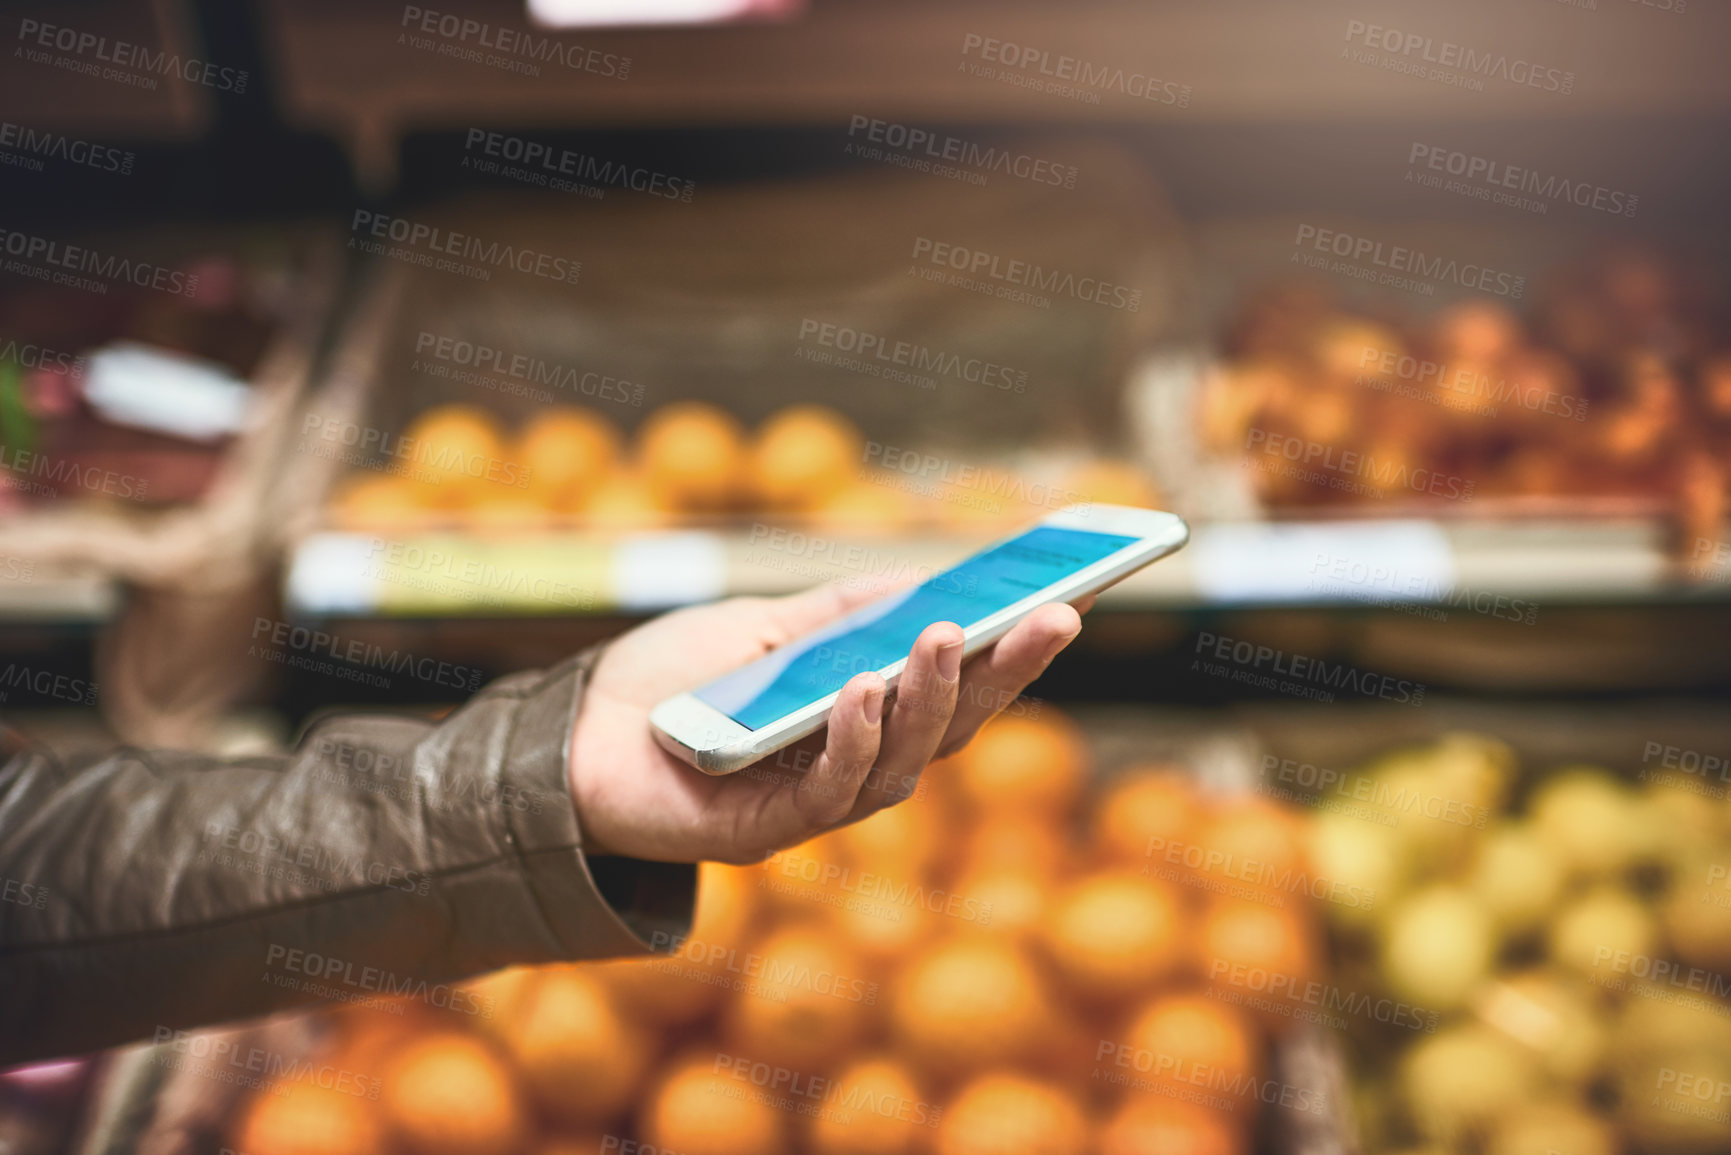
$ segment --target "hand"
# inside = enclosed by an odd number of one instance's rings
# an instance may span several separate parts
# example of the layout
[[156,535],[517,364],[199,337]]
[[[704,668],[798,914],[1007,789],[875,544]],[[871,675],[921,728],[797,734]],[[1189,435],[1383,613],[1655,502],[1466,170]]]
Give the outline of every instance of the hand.
[[917,638],[891,704],[885,709],[885,681],[875,673],[858,674],[842,688],[825,729],[730,776],[708,776],[667,753],[653,739],[649,714],[655,705],[814,630],[875,595],[828,585],[785,598],[740,598],[668,613],[612,641],[592,672],[573,734],[570,786],[588,852],[669,861],[754,862],[829,829],[862,818],[911,794],[926,764],[963,746],[981,725],[1016,697],[1081,630],[1079,615],[1093,601],[1043,606],[961,668],[962,629],[953,623],[933,623]]

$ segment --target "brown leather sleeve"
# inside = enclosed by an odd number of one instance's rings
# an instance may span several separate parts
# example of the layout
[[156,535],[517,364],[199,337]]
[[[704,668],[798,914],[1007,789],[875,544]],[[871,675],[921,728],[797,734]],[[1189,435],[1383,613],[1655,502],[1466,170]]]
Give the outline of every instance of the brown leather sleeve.
[[547,671],[514,675],[494,683],[441,724],[379,716],[335,717],[313,728],[292,755],[222,760],[183,753],[129,749],[70,763],[27,749],[0,767],[0,1064],[85,1052],[174,1030],[320,1002],[368,1002],[402,996],[477,1016],[492,1011],[451,983],[505,965],[638,954],[674,946],[688,931],[696,880],[694,866],[585,857],[566,781],[570,733],[594,651]]

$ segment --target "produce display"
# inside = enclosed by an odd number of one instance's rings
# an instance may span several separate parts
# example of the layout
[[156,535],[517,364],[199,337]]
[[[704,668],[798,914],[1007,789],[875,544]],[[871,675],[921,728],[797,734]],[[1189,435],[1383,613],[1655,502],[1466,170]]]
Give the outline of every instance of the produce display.
[[1524,315],[1500,301],[1481,297],[1452,305],[1427,318],[1359,313],[1341,307],[1315,285],[1288,285],[1263,294],[1244,307],[1226,344],[1227,359],[1205,386],[1199,414],[1201,436],[1210,450],[1242,458],[1262,499],[1277,509],[1410,500],[1432,504],[1507,499],[1556,504],[1559,499],[1639,498],[1673,511],[1687,535],[1713,538],[1724,515],[1731,433],[1731,358],[1708,293],[1670,265],[1642,253],[1620,252],[1562,272]]
[[697,401],[664,404],[648,416],[628,444],[622,429],[596,410],[575,406],[545,407],[514,432],[479,406],[452,404],[425,410],[392,443],[392,452],[377,470],[361,470],[343,480],[332,500],[329,518],[340,528],[385,532],[457,525],[472,530],[531,530],[562,526],[617,530],[724,521],[761,513],[788,515],[852,529],[892,531],[922,525],[1012,524],[1073,501],[1159,505],[1158,495],[1144,473],[1128,463],[1106,459],[1032,474],[1005,465],[944,458],[874,444],[845,416],[822,405],[790,405],[750,431],[723,408]]
[[[1640,784],[1593,765],[1558,766],[1527,776],[1506,744],[1480,735],[1453,734],[1426,746],[1397,749],[1331,778],[1313,817],[1310,845],[1317,874],[1376,895],[1371,904],[1326,903],[1335,946],[1333,1016],[1353,1047],[1358,1116],[1368,1150],[1509,1155],[1720,1152],[1731,1142],[1731,890],[1725,886],[1731,855],[1731,813],[1716,786],[1696,772],[1652,770]],[[1299,763],[1286,777],[1320,782],[1323,772]]]
[[[633,1155],[893,1155],[1133,1155],[1146,1152],[1233,1155],[1261,1146],[1286,1116],[1324,1120],[1336,1107],[1327,1094],[1282,1075],[1274,1051],[1300,1020],[1260,1004],[1244,975],[1279,971],[1304,984],[1319,974],[1319,933],[1301,877],[1304,825],[1299,815],[1263,797],[1207,795],[1173,763],[1133,763],[1096,778],[1090,736],[1049,704],[999,718],[963,753],[933,766],[907,802],[750,867],[703,866],[694,931],[663,958],[508,970],[474,981],[441,1010],[407,999],[336,1011],[335,1043],[306,1068],[351,1073],[345,1086],[288,1072],[251,1098],[232,1126],[229,1146],[251,1154],[611,1152]],[[1200,847],[1234,847],[1237,857],[1199,854]]]

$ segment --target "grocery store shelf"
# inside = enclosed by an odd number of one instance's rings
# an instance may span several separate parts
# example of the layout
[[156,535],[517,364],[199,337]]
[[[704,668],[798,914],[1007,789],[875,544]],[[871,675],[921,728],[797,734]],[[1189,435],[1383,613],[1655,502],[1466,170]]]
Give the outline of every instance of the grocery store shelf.
[[0,622],[49,622],[80,623],[104,621],[113,615],[119,604],[119,585],[113,579],[94,572],[47,573],[30,564],[0,562]]
[[[864,585],[928,575],[958,561],[988,540],[987,535],[845,536],[832,532],[764,527],[703,529],[613,534],[563,533],[488,536],[442,533],[383,536],[329,532],[312,535],[296,549],[286,580],[289,609],[303,616],[392,617],[565,616],[574,614],[647,611],[735,594],[777,595],[827,581]],[[1544,605],[1731,600],[1731,572],[1723,567],[1690,575],[1665,553],[1662,525],[1648,520],[1598,521],[1451,522],[1402,520],[1211,524],[1196,527],[1188,549],[1127,579],[1102,597],[1102,606],[1122,610],[1244,605],[1407,607],[1468,604],[1494,616],[1517,616]]]

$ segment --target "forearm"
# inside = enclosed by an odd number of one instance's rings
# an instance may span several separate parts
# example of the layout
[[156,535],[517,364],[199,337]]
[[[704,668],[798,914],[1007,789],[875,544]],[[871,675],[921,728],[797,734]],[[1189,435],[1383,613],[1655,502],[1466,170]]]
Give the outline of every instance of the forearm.
[[0,905],[0,1064],[103,1047],[156,1033],[321,1001],[411,996],[482,1013],[448,984],[503,965],[639,953],[684,933],[694,874],[690,867],[597,860],[600,884],[585,858],[567,784],[570,732],[590,663],[582,657],[548,673],[521,674],[495,684],[442,724],[373,717],[335,719],[317,727],[290,756],[224,762],[183,754],[123,750],[73,767],[27,752],[0,771],[0,879],[30,886],[31,902]]

